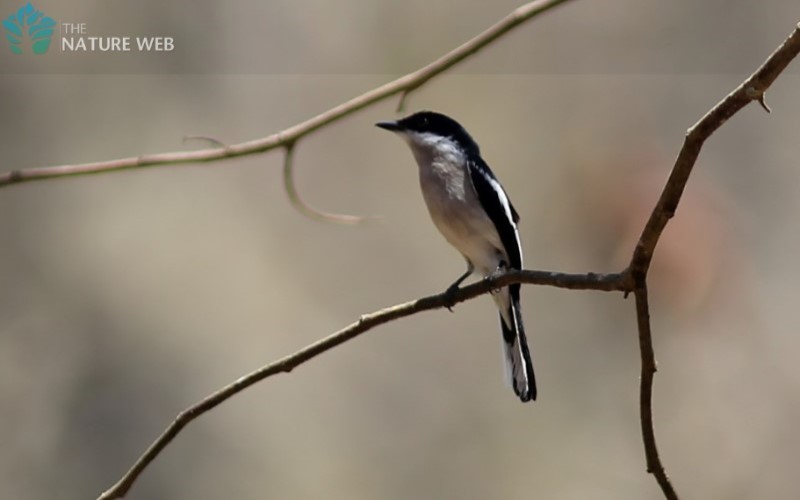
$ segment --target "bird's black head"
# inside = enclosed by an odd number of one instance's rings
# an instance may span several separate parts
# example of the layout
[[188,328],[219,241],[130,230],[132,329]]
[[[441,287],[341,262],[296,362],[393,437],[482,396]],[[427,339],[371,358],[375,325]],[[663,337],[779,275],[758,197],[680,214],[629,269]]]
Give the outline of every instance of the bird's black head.
[[376,126],[392,131],[404,133],[430,134],[448,138],[455,142],[465,150],[474,153],[479,154],[479,148],[477,144],[465,129],[457,122],[453,119],[443,114],[431,111],[421,111],[396,121],[376,123]]

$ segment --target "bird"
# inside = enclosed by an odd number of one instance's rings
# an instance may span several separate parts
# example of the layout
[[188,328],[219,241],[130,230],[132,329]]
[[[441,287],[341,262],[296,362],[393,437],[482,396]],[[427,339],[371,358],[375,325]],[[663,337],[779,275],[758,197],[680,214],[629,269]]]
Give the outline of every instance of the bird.
[[[451,117],[434,111],[420,111],[400,119],[376,123],[377,127],[396,133],[408,144],[418,166],[420,187],[432,221],[442,235],[466,260],[467,270],[446,289],[446,296],[452,297],[464,280],[477,271],[485,278],[492,277],[510,270],[520,270],[524,267],[518,227],[519,216],[504,189],[489,166],[481,155],[479,146],[466,129]],[[494,292],[492,296],[499,310],[500,321],[508,379],[516,396],[523,402],[535,400],[537,395],[536,381],[520,309],[520,284],[513,284]]]

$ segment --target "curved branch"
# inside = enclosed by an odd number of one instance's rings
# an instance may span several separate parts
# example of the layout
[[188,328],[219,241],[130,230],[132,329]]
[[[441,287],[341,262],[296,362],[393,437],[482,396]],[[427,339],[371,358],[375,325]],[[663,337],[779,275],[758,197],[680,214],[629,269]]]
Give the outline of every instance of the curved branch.
[[61,177],[85,175],[149,167],[215,161],[260,153],[285,146],[346,116],[401,92],[408,93],[472,55],[520,25],[569,0],[535,0],[516,9],[504,18],[477,36],[420,69],[367,92],[301,123],[269,136],[220,148],[152,154],[91,163],[20,169],[0,174],[0,188],[13,184]]
[[294,181],[293,170],[294,163],[293,158],[295,143],[288,143],[285,148],[285,153],[283,171],[284,186],[292,206],[300,213],[312,219],[324,222],[328,222],[346,225],[355,225],[369,220],[379,218],[374,216],[359,216],[343,214],[337,214],[320,211],[312,207],[305,202],[297,191]]
[[287,372],[321,354],[382,324],[424,311],[447,307],[476,297],[513,283],[539,284],[569,289],[610,291],[626,291],[627,279],[624,274],[567,274],[550,272],[523,270],[485,279],[474,284],[458,289],[452,298],[446,293],[426,297],[390,307],[360,317],[358,321],[292,354],[252,372],[221,389],[181,412],[163,433],[149,447],[119,481],[100,496],[98,500],[109,500],[123,497],[146,468],[190,422],[252,385],[278,373]]

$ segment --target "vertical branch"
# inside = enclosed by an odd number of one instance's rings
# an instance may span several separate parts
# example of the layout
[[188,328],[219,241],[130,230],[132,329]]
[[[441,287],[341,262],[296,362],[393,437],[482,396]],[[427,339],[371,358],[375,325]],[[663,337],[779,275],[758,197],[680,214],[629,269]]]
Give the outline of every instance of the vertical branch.
[[640,412],[641,428],[646,458],[647,471],[654,475],[667,500],[678,500],[678,496],[673,487],[660,459],[655,436],[652,407],[652,392],[654,376],[657,370],[651,332],[648,295],[645,276],[637,278],[634,292],[635,300],[641,362],[640,393]]

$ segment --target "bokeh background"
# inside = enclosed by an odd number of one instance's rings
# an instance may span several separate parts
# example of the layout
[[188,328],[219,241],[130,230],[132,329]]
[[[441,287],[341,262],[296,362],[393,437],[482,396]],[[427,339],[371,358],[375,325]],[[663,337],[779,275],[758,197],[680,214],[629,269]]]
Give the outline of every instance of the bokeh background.
[[[376,105],[300,142],[295,157],[298,187],[308,203],[329,211],[381,216],[380,221],[353,228],[317,223],[293,211],[282,186],[280,152],[209,164],[161,168],[16,185],[0,190],[0,499],[93,498],[117,479],[181,409],[228,382],[345,326],[363,313],[445,289],[464,265],[427,219],[411,155],[400,141],[371,125],[395,115],[396,100]],[[639,360],[633,302],[618,295],[527,286],[522,296],[540,387],[539,402],[522,406],[504,383],[496,312],[486,297],[385,325],[291,372],[261,383],[191,424],[140,479],[130,499],[302,498],[626,499],[661,498],[655,481],[646,474],[638,420]],[[475,135],[522,216],[521,234],[528,268],[573,272],[621,270],[682,143],[685,130],[761,63],[800,21],[796,0],[575,1],[519,29],[411,95],[407,110],[436,109],[456,117]],[[506,15],[518,2],[250,0],[200,4],[189,1],[47,1],[35,5],[60,21],[85,22],[91,35],[159,34],[176,38],[176,50],[168,54],[60,54],[14,56],[0,42],[0,170],[91,161],[204,146],[181,138],[199,134],[234,143],[276,132],[432,60]],[[659,363],[653,406],[662,457],[677,489],[690,499],[797,498],[800,460],[799,270],[800,159],[800,65],[796,61],[767,94],[771,116],[753,104],[742,111],[707,142],[677,214],[658,248],[651,278],[655,346]],[[2,0],[5,16],[22,5]]]

